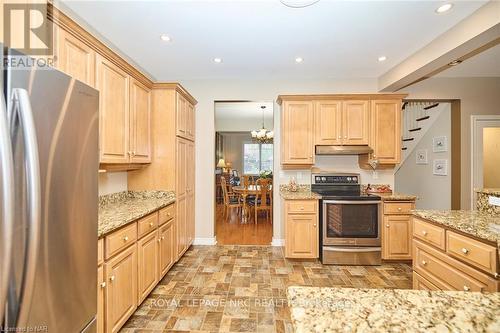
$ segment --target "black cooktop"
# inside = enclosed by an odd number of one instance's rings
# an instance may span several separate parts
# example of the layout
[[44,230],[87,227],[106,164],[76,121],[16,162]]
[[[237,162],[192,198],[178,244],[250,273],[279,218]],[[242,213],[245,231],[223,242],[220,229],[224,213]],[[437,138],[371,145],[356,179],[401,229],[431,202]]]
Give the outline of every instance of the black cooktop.
[[315,185],[313,184],[311,189],[312,191],[321,195],[323,200],[340,200],[369,201],[377,201],[382,200],[380,196],[372,194],[362,193],[360,186],[352,185],[338,186],[340,185]]

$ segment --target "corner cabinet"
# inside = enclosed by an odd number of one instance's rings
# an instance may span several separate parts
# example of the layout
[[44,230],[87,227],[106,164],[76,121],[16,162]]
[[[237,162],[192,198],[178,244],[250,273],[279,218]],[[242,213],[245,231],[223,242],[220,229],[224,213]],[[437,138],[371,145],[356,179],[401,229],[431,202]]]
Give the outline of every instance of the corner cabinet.
[[287,165],[304,166],[310,166],[314,164],[314,146],[313,117],[313,102],[309,101],[284,101],[281,113],[281,132],[282,138],[281,143],[282,149],[281,164],[285,166]]
[[319,217],[318,210],[318,200],[283,200],[284,205],[285,227],[285,257],[290,258],[317,258],[319,253],[319,232],[318,221]]

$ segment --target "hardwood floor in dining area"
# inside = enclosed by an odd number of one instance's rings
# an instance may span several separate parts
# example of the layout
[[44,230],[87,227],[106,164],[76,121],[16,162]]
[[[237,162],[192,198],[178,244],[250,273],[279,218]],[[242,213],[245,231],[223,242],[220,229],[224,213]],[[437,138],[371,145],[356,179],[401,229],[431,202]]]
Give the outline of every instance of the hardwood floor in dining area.
[[229,209],[228,216],[224,217],[224,204],[217,204],[216,209],[216,237],[218,245],[271,245],[273,231],[272,218],[267,219],[264,212],[259,212],[258,223],[255,225],[254,212],[252,208],[248,222],[243,225],[241,217],[238,213],[237,209]]

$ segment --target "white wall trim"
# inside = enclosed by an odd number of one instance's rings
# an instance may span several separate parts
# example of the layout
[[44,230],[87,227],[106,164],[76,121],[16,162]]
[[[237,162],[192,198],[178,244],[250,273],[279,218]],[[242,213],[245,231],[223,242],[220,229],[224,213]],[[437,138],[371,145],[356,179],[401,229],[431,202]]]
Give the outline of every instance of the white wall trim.
[[195,238],[193,242],[193,245],[212,245],[212,246],[217,244],[216,237],[213,237],[209,238]]
[[280,239],[276,238],[273,237],[272,239],[271,246],[284,246],[284,239]]

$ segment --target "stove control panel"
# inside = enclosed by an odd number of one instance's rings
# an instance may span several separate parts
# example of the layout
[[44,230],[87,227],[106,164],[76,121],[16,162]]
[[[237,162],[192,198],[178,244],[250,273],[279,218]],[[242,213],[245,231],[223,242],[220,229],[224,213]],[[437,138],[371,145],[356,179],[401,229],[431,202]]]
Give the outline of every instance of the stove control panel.
[[333,185],[338,184],[353,184],[355,185],[360,184],[360,179],[359,174],[312,174],[312,183],[315,184]]

